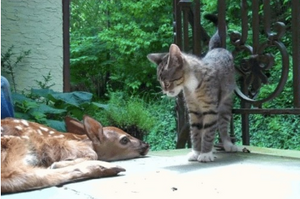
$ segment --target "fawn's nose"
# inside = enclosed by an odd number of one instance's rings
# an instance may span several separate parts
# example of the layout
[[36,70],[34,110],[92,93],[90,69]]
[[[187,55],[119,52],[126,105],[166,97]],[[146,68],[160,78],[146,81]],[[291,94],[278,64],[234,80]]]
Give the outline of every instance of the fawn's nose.
[[151,146],[149,144],[143,141],[142,141],[139,143],[143,146],[141,147],[149,148]]
[[140,142],[141,144],[140,155],[144,156],[149,152],[150,146],[148,143],[142,141]]

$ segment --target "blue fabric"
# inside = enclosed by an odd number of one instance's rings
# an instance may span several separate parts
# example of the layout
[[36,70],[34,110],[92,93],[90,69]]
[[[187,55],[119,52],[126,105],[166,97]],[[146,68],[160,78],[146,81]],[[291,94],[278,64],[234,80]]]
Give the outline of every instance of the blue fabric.
[[10,85],[8,81],[5,77],[1,76],[1,119],[3,119],[7,117],[14,117],[14,113],[13,104],[11,96]]

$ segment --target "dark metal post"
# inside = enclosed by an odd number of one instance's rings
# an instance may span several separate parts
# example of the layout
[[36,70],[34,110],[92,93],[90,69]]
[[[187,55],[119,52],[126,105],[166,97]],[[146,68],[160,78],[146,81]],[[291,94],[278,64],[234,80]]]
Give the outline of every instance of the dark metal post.
[[270,27],[271,15],[270,0],[265,0],[263,1],[264,17],[264,25],[265,33],[268,37],[270,33]]
[[260,35],[259,28],[259,0],[253,0],[252,3],[252,24],[253,38],[252,43],[253,41],[253,54],[257,54],[259,43],[259,33]]
[[63,91],[65,92],[69,92],[70,90],[70,34],[69,30],[70,24],[70,0],[62,0],[63,14]]
[[189,30],[188,26],[189,24],[188,19],[188,15],[190,8],[191,4],[190,0],[180,0],[179,4],[183,12],[183,49],[180,49],[186,52],[190,51],[189,50],[189,39],[188,30]]
[[182,48],[182,29],[181,14],[181,10],[179,4],[179,0],[174,0],[174,5],[172,5],[176,8],[174,8],[175,12],[174,14],[175,16],[175,20],[174,24],[176,33],[175,37],[175,41],[174,42],[180,47],[178,48]]
[[203,38],[200,38],[201,26],[200,9],[200,0],[194,0],[194,18],[193,41],[193,54],[200,56],[201,54],[201,39]]
[[[189,128],[186,117],[185,105],[183,94],[179,94],[176,100],[175,110],[177,115],[176,119],[177,129],[177,141],[176,148],[185,148],[187,143],[189,139]],[[182,20],[181,7],[180,0],[173,0],[173,6],[174,18],[175,20],[173,25],[174,25],[175,34],[174,41],[178,46],[181,49],[183,49],[182,30]]]
[[[253,45],[253,54],[257,54],[259,43],[259,0],[253,0],[252,3],[252,23],[253,39],[252,37]],[[242,141],[244,145],[249,145],[250,143],[250,139],[249,114],[247,113],[243,114],[242,115]],[[250,108],[251,106],[250,104],[244,101],[242,101],[241,106],[242,104],[242,108]],[[248,91],[247,87],[244,85],[242,86],[243,92],[243,93],[247,93]]]
[[224,48],[226,48],[226,17],[225,13],[226,11],[226,1],[224,0],[218,0],[218,32],[221,39],[221,46]]
[[176,9],[176,4],[177,0],[173,0],[173,43],[176,43],[176,37],[177,33],[176,26],[177,26],[176,21],[176,12],[177,14]]
[[300,108],[300,1],[298,0],[292,0],[292,35],[293,55],[293,79],[294,99],[294,107],[296,108]]

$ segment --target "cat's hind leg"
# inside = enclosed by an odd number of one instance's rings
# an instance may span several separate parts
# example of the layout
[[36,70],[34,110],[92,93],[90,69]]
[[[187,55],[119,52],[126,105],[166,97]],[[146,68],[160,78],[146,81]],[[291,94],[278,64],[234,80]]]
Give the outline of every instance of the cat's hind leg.
[[218,120],[218,115],[213,106],[209,106],[210,108],[200,112],[189,111],[190,120],[191,126],[191,138],[193,150],[188,155],[188,160],[190,161],[209,162],[214,161],[214,157],[212,152],[215,135],[218,125],[217,118]]
[[218,125],[219,131],[223,146],[226,152],[237,152],[238,150],[237,146],[232,143],[229,135],[228,130],[232,116],[231,109],[232,111],[232,100],[229,96],[228,98],[224,99],[220,105],[219,108],[218,113],[219,111]]
[[203,121],[204,121],[202,138],[201,149],[201,154],[199,155],[197,160],[200,162],[210,162],[214,161],[214,156],[212,151],[215,137],[215,133],[217,129],[218,125],[218,120],[217,122],[218,117],[216,112],[214,111],[206,111],[208,112],[204,112],[205,116]]

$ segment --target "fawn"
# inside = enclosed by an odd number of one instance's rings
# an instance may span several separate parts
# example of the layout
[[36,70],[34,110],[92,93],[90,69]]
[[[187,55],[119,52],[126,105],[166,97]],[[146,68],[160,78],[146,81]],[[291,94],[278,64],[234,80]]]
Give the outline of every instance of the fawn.
[[107,161],[135,158],[145,156],[149,150],[149,145],[135,138],[121,130],[115,127],[103,127],[99,122],[88,116],[84,116],[83,123],[68,117],[66,119],[66,126],[69,133],[62,133],[40,124],[19,119],[9,118],[1,120],[1,193],[9,193],[29,190],[59,185],[78,180],[116,175],[121,172],[126,170]]

